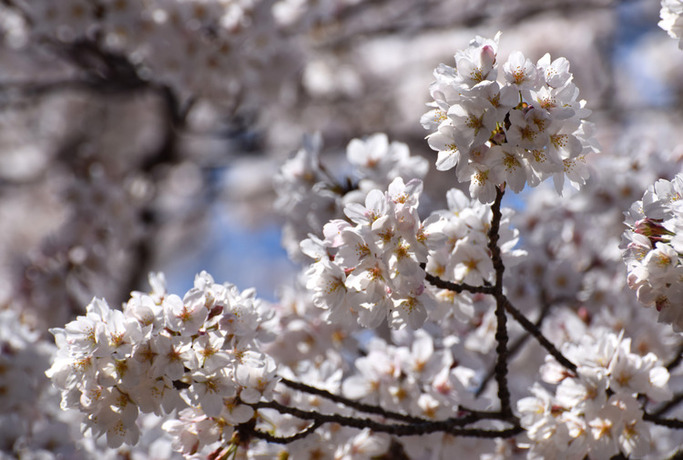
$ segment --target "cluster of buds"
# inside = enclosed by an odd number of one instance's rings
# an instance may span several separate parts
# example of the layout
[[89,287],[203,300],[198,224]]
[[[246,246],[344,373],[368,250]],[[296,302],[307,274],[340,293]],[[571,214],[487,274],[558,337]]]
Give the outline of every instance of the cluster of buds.
[[659,312],[660,321],[672,324],[677,332],[683,331],[683,202],[683,175],[679,174],[671,181],[660,179],[644,193],[643,199],[634,203],[626,214],[626,223],[629,228],[623,235],[624,258],[628,271],[628,284],[637,294],[639,300],[648,305],[654,305]]

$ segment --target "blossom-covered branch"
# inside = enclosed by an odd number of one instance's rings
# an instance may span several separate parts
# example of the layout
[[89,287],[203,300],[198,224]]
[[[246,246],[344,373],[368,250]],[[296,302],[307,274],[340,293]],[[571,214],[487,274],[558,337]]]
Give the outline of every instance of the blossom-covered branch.
[[[567,59],[544,56],[535,63],[516,51],[499,67],[498,35],[493,39],[477,37],[455,55],[455,67],[439,65],[431,88],[432,108],[422,119],[440,171],[455,169],[453,180],[469,184],[470,196],[452,187],[440,201],[431,197],[432,212],[425,212],[427,161],[410,155],[408,146],[379,133],[348,142],[344,166],[337,168],[322,164],[322,138],[312,135],[276,176],[277,205],[286,217],[283,242],[292,259],[307,262],[296,285],[271,304],[257,298],[254,290],[218,283],[205,271],[196,276],[194,286],[181,296],[167,292],[162,274],[150,275],[151,292],[133,292],[120,311],[97,298],[87,306],[86,314],[52,331],[58,348],[48,375],[61,393],[63,407],[80,411],[86,432],[105,437],[110,448],[138,442],[142,434],[139,421],[145,413],[163,417],[163,428],[173,439],[173,448],[187,457],[296,456],[303,458],[372,458],[398,444],[410,456],[443,457],[453,443],[480,442],[513,458],[521,449],[531,458],[608,458],[615,455],[646,456],[658,428],[681,429],[681,420],[662,416],[675,411],[680,400],[669,387],[680,357],[669,357],[669,367],[647,344],[629,336],[618,321],[600,323],[579,302],[587,298],[571,277],[569,263],[553,261],[547,274],[544,257],[553,251],[526,252],[535,242],[521,239],[510,210],[502,206],[504,193],[539,187],[552,177],[557,193],[568,192],[565,180],[578,188],[587,186],[589,158],[598,150],[585,101],[579,99]],[[681,178],[658,182],[629,212],[626,251],[628,281],[643,302],[654,303],[662,320],[680,329],[675,301],[680,288]],[[227,23],[226,9],[216,7],[222,22],[202,19],[193,32],[214,44],[241,37],[248,42],[250,32]],[[533,336],[542,345],[521,350],[522,339],[509,345],[515,333]],[[601,258],[589,253],[580,276],[599,271]],[[564,231],[545,236],[557,248],[574,240]],[[117,33],[105,20],[98,31],[113,40]],[[140,71],[156,57],[139,50],[142,61]],[[120,52],[132,53],[127,37],[121,36]],[[528,270],[534,257],[541,259],[540,270]],[[491,377],[497,382],[495,391],[485,385]],[[525,223],[530,235],[539,222]],[[512,353],[525,353],[525,359],[512,360]],[[246,17],[257,9],[243,8]],[[179,9],[178,14],[200,14]]]

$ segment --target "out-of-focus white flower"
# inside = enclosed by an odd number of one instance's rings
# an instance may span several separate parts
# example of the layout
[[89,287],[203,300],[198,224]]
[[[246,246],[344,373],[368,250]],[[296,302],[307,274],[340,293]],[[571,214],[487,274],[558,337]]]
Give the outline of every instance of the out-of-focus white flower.
[[375,457],[380,456],[388,450],[390,443],[389,437],[384,434],[374,434],[368,429],[364,429],[350,440],[344,445],[338,447],[335,453],[335,459],[346,460],[369,460]]
[[668,33],[673,38],[679,39],[679,48],[683,49],[683,0],[662,0],[660,14],[661,20],[658,25]]
[[[411,156],[407,145],[399,142],[390,142],[385,134],[377,133],[362,139],[354,139],[349,142],[346,149],[347,164],[341,170],[349,169],[347,177],[340,177],[320,164],[321,137],[305,137],[302,147],[295,156],[284,164],[275,179],[275,189],[278,195],[275,206],[286,219],[283,234],[283,244],[292,258],[301,260],[301,252],[315,250],[309,242],[301,243],[311,236],[318,238],[322,236],[320,232],[325,223],[333,220],[347,218],[356,223],[370,219],[374,222],[377,217],[386,216],[384,210],[376,207],[388,206],[383,194],[379,189],[385,190],[390,183],[399,177],[409,183],[412,179],[421,179],[427,174],[428,161],[420,156]],[[319,259],[322,253],[313,257]]]

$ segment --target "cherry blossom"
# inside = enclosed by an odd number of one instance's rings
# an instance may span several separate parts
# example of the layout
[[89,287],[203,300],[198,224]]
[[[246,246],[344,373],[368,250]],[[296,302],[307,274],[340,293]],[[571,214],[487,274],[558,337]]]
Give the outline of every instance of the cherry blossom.
[[592,336],[583,336],[580,345],[567,344],[567,352],[578,364],[577,375],[565,375],[558,383],[555,396],[539,386],[532,387],[533,396],[519,400],[517,407],[520,413],[522,425],[528,429],[527,434],[532,441],[530,453],[531,457],[549,455],[553,452],[567,451],[573,458],[580,458],[587,455],[591,458],[610,457],[620,452],[625,455],[642,456],[650,450],[650,429],[643,421],[643,413],[636,399],[641,391],[650,391],[648,396],[656,400],[666,400],[670,395],[667,370],[659,364],[654,354],[641,357],[630,351],[630,341],[612,333],[600,335],[595,331],[598,340]]
[[672,181],[662,180],[658,181],[645,192],[643,199],[633,204],[626,215],[626,223],[629,228],[623,235],[624,260],[629,271],[628,278],[629,287],[636,291],[639,300],[646,305],[654,305],[659,313],[660,321],[672,324],[677,332],[683,331],[683,319],[680,301],[682,292],[680,280],[683,273],[683,259],[674,244],[678,231],[680,231],[682,214],[678,203],[683,195],[683,177],[679,174]]
[[673,38],[679,39],[679,47],[683,47],[683,41],[680,40],[683,36],[683,21],[681,18],[683,15],[683,3],[679,0],[662,0],[661,5],[662,5],[660,13],[661,21],[659,22],[659,26],[666,31]]
[[[520,192],[526,183],[534,187],[552,175],[558,192],[562,194],[565,173],[575,187],[583,186],[588,176],[588,170],[583,166],[584,156],[598,151],[592,139],[591,124],[584,119],[591,113],[584,106],[585,102],[578,100],[578,91],[568,70],[568,61],[562,57],[553,61],[547,54],[534,64],[519,51],[513,52],[503,66],[504,84],[496,82],[498,34],[494,41],[478,37],[472,41],[467,49],[456,54],[456,68],[450,69],[444,65],[435,71],[436,80],[430,89],[436,108],[421,118],[423,126],[433,132],[428,136],[430,147],[438,152],[437,169],[447,170],[455,166],[458,181],[470,183],[470,193],[484,203],[491,203],[495,197],[494,186],[508,184],[513,191]],[[455,94],[447,101],[442,99],[445,94]],[[474,56],[481,61],[477,63],[469,56]]]
[[[681,446],[681,260],[683,237],[679,140],[676,116],[649,117],[656,100],[625,104],[620,74],[599,90],[609,60],[572,59],[571,67],[591,105],[580,99],[568,58],[551,58],[559,44],[530,38],[540,29],[559,26],[548,13],[490,38],[476,37],[454,56],[455,66],[439,65],[434,71],[430,107],[419,122],[429,133],[425,143],[415,116],[409,127],[400,120],[410,103],[391,88],[400,80],[413,95],[412,79],[388,61],[398,30],[412,30],[420,49],[425,32],[451,24],[446,10],[467,16],[467,6],[394,4],[385,11],[382,2],[285,0],[279,1],[150,0],[146,2],[69,0],[61,7],[11,0],[0,5],[2,38],[19,53],[52,51],[69,69],[55,72],[74,84],[73,95],[52,94],[52,84],[2,87],[7,114],[64,97],[50,115],[79,112],[94,96],[113,121],[140,124],[140,132],[161,132],[161,140],[103,131],[101,140],[85,126],[46,136],[45,146],[17,145],[17,151],[47,150],[41,167],[23,173],[0,171],[3,192],[10,196],[21,173],[42,186],[43,207],[60,204],[51,221],[35,211],[24,227],[33,231],[47,223],[55,239],[29,251],[18,245],[23,273],[9,291],[0,282],[0,394],[0,451],[18,457],[170,458],[381,458],[449,459],[459,451],[478,458],[668,458]],[[274,302],[201,271],[187,292],[178,292],[161,273],[149,274],[149,290],[129,292],[147,269],[163,262],[186,264],[163,245],[198,240],[200,216],[215,217],[224,179],[237,191],[260,196],[244,206],[249,221],[259,221],[271,197],[284,225],[281,242],[300,270],[287,268],[292,284],[280,287]],[[115,116],[108,107],[123,94],[139,109],[159,104],[162,121],[152,130],[137,117]],[[679,39],[677,2],[662,2],[662,27]],[[478,6],[472,23],[516,12],[517,1],[503,8]],[[272,264],[270,247],[267,260],[229,259],[228,265],[261,270]],[[450,31],[427,41],[434,53],[450,44]],[[592,43],[610,38],[607,26],[599,37],[583,23],[577,27]],[[438,152],[435,172],[419,154],[427,146]],[[46,118],[17,117],[16,126],[50,125]],[[277,150],[279,157],[294,152],[278,169],[262,154]],[[323,130],[293,147],[304,127]],[[42,319],[34,303],[65,315]],[[375,23],[386,14],[401,16],[408,29],[389,21]],[[498,51],[509,42],[518,48],[503,62]],[[194,202],[175,199],[190,189],[203,196]],[[64,325],[50,329],[56,345],[47,345],[45,324]],[[660,74],[672,72],[670,60],[659,60]],[[586,119],[597,108],[600,132]],[[181,223],[172,221],[182,207],[190,217]],[[607,147],[598,155],[597,135]]]
[[[254,317],[257,322],[266,320],[250,293],[239,293],[231,285],[216,285],[206,272],[197,275],[194,286],[182,298],[173,294],[155,298],[136,292],[122,310],[112,310],[105,301],[95,298],[88,307],[86,316],[78,318],[63,328],[53,329],[58,346],[57,357],[47,374],[61,391],[64,408],[77,408],[85,414],[84,428],[92,431],[95,436],[105,435],[110,447],[136,443],[141,433],[137,422],[140,411],[167,414],[184,409],[178,422],[166,422],[165,427],[176,436],[176,446],[185,453],[193,452],[218,441],[229,434],[219,422],[224,411],[229,411],[228,419],[240,424],[250,409],[235,401],[236,395],[249,402],[272,398],[272,390],[277,380],[274,363],[265,355],[251,350],[267,336],[254,330],[236,327],[226,330],[219,326],[220,320],[234,314]],[[138,317],[139,307],[144,303],[157,305],[163,312],[165,323],[147,324]],[[152,294],[165,291],[161,277],[151,276],[154,281]],[[191,432],[196,432],[196,438],[187,438]]]

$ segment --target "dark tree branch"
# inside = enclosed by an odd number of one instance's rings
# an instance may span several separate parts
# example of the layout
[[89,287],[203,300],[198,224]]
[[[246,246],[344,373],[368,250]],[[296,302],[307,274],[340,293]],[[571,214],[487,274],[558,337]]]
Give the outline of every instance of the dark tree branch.
[[256,429],[252,425],[248,423],[238,426],[238,430],[246,436],[250,435],[256,438],[264,440],[268,442],[279,444],[288,444],[308,436],[317,430],[324,422],[314,421],[310,426],[295,435],[284,437],[276,436]]
[[576,375],[577,368],[576,365],[567,359],[542,333],[539,328],[538,328],[532,323],[517,309],[516,309],[508,299],[504,296],[504,304],[505,308],[515,319],[528,332],[562,365]]
[[[430,420],[418,417],[386,410],[381,407],[364,403],[346,398],[336,394],[301,383],[282,378],[280,382],[293,389],[325,398],[329,400],[349,407],[361,412],[378,415],[388,419],[392,419],[409,423],[415,423],[419,424],[430,423]],[[497,412],[479,411],[461,407],[459,409],[459,416],[452,420],[458,420],[461,425],[472,423],[476,421],[491,419],[506,421],[511,421],[510,416]]]
[[[531,335],[527,332],[516,339],[515,342],[509,347],[508,356],[510,358],[516,355],[527,341],[530,336]],[[541,293],[542,303],[542,308],[538,318],[534,324],[536,328],[539,328],[549,312],[551,308],[552,304],[545,299],[545,293]],[[485,376],[475,394],[475,396],[479,397],[495,374],[495,367],[491,367]]]
[[462,418],[451,418],[439,421],[427,421],[423,423],[401,424],[389,424],[376,421],[371,419],[346,416],[335,414],[324,414],[314,411],[307,411],[283,405],[275,401],[261,402],[249,405],[255,409],[273,409],[283,414],[288,414],[304,420],[313,420],[320,423],[336,423],[343,426],[361,429],[368,428],[376,432],[386,433],[398,436],[404,436],[423,435],[431,433],[442,432],[457,436],[485,438],[489,439],[511,437],[523,431],[516,420],[512,421],[514,427],[500,430],[490,430],[478,428],[462,428],[463,424],[472,423],[471,417],[466,416]]
[[501,251],[498,245],[500,225],[502,219],[501,204],[504,193],[504,189],[500,187],[496,187],[496,198],[491,206],[492,214],[493,214],[490,227],[487,233],[488,241],[488,248],[490,252],[492,261],[496,276],[494,287],[494,295],[502,294],[503,288],[503,276],[505,268],[502,260]]
[[653,412],[650,414],[654,417],[660,417],[669,411],[674,408],[683,401],[683,393],[679,393],[674,395],[672,399],[659,407]]
[[497,187],[495,200],[491,207],[492,213],[491,225],[487,234],[488,240],[488,247],[496,276],[493,288],[496,301],[495,313],[497,321],[495,337],[497,343],[496,350],[495,379],[498,385],[498,395],[501,406],[501,413],[512,416],[510,393],[507,380],[508,366],[508,353],[507,344],[509,339],[507,331],[507,317],[505,311],[505,298],[503,294],[503,282],[504,266],[501,255],[501,251],[498,245],[500,225],[502,217],[501,204],[504,191],[501,187]]
[[421,418],[386,410],[381,407],[367,404],[352,400],[329,392],[325,390],[320,389],[301,383],[282,378],[280,382],[291,388],[302,392],[319,396],[362,412],[378,415],[390,419],[411,423],[423,423],[425,420]]
[[683,420],[675,419],[667,419],[661,418],[652,414],[647,413],[643,413],[643,420],[662,426],[675,429],[683,429]]
[[[438,277],[428,273],[427,272],[425,278],[429,283],[438,288],[447,290],[458,293],[466,292],[473,293],[478,293],[492,295],[496,294],[493,286],[475,286],[464,283],[456,283],[444,280]],[[423,263],[419,265],[424,269],[426,268],[426,264]]]
[[90,80],[106,82],[112,86],[120,85],[124,88],[133,88],[148,85],[148,82],[139,76],[136,66],[124,55],[106,50],[95,41],[90,39],[80,39],[68,44],[53,40],[46,40],[45,44],[59,56],[81,69]]

